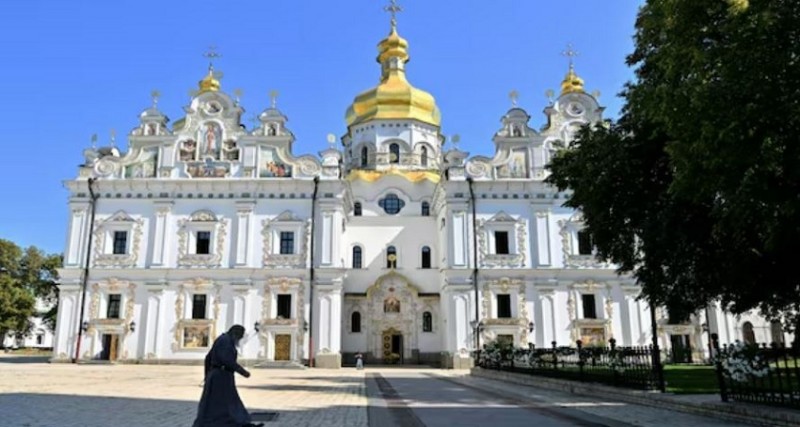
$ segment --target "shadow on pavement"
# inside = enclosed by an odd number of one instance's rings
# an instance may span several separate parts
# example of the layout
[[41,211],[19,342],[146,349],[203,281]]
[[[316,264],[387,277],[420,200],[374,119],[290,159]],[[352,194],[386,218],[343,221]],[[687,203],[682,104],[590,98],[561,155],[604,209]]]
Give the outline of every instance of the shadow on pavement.
[[5,355],[0,358],[0,364],[4,363],[17,364],[29,364],[44,363],[48,363],[50,358],[49,356],[23,356],[9,355]]

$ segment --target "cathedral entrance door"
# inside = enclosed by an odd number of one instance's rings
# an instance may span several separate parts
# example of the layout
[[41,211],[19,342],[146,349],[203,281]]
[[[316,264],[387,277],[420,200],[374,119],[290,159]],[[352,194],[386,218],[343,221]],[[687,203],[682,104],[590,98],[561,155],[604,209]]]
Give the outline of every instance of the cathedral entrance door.
[[291,335],[287,334],[280,334],[275,336],[275,348],[274,361],[289,361],[291,356],[290,353],[291,339]]
[[382,335],[382,343],[383,361],[386,363],[402,363],[403,357],[403,336],[400,331],[393,328],[391,328],[384,331]]
[[115,361],[117,358],[118,349],[119,335],[115,334],[104,334],[102,340],[103,344],[103,348],[100,357],[101,360]]

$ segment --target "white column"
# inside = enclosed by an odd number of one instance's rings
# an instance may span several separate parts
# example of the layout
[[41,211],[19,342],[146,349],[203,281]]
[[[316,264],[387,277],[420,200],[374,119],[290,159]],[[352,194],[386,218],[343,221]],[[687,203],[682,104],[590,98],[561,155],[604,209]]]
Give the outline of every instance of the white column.
[[467,218],[466,211],[454,211],[450,221],[452,225],[450,228],[452,238],[447,240],[451,243],[450,247],[451,257],[454,267],[466,267],[468,264],[468,251],[469,245],[467,241],[468,230],[467,227]]
[[551,265],[551,256],[549,215],[550,215],[548,210],[535,210],[535,231],[533,235],[534,241],[533,247],[535,247],[537,259],[536,263],[540,266],[547,266]]
[[153,359],[161,357],[159,342],[164,338],[160,332],[163,322],[163,317],[162,313],[163,307],[164,284],[148,284],[147,295],[147,307],[146,322],[144,326],[145,342],[144,359]]
[[237,202],[236,206],[237,212],[237,237],[235,263],[236,267],[245,267],[249,264],[248,262],[251,250],[250,249],[251,243],[249,237],[251,234],[253,210],[256,202]]
[[330,266],[333,262],[334,229],[333,231],[334,223],[334,212],[330,211],[325,211],[320,215],[322,216],[321,227],[321,255],[320,264],[323,266]]
[[173,205],[173,202],[156,202],[156,219],[155,223],[152,265],[155,266],[165,266],[165,261],[167,226],[168,217]]
[[88,202],[70,202],[71,214],[69,222],[67,241],[66,244],[66,256],[64,261],[65,267],[72,266],[82,266],[84,261],[84,252],[86,245],[86,235],[88,232]]

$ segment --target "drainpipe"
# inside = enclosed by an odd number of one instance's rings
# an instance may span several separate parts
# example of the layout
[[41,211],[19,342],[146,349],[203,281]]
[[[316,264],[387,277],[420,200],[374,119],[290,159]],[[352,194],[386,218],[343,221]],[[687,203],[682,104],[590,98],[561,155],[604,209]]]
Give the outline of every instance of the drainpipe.
[[316,202],[318,190],[319,176],[314,176],[314,190],[312,195],[311,216],[311,227],[310,234],[311,238],[310,247],[309,291],[310,289],[309,306],[309,327],[308,325],[309,342],[308,346],[309,352],[309,367],[314,367],[314,358],[313,353],[314,349],[313,340],[313,318],[314,296],[315,264],[315,243],[316,239],[315,234],[315,224]]
[[480,351],[480,327],[478,326],[480,322],[479,315],[479,300],[478,277],[479,270],[478,267],[477,240],[476,200],[473,190],[473,181],[472,177],[468,177],[467,180],[469,188],[472,212],[472,220],[473,254],[473,266],[472,279],[474,286],[475,308],[475,331],[476,351]]
[[90,215],[89,232],[87,238],[87,243],[84,267],[82,277],[79,320],[76,328],[77,336],[75,354],[71,363],[77,363],[80,357],[81,343],[83,332],[83,326],[85,310],[85,304],[87,285],[89,276],[90,260],[92,248],[92,238],[94,226],[96,210],[96,206],[98,195],[94,192],[93,185],[97,180],[91,176],[87,181],[90,195],[90,205],[91,211]]

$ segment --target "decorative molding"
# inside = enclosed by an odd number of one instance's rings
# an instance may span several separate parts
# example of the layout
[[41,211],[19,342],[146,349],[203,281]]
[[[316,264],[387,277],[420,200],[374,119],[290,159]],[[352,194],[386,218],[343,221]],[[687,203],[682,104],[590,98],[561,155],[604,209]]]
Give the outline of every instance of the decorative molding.
[[[178,221],[179,228],[178,233],[178,259],[177,264],[181,267],[202,267],[209,268],[220,267],[227,234],[227,220],[223,218],[217,218],[214,214],[209,211],[199,211],[192,214],[189,218]],[[215,242],[214,249],[214,253],[208,254],[192,254],[189,250],[189,235],[193,228],[193,226],[197,226],[199,231],[212,231],[212,238]]]
[[[527,227],[525,218],[515,219],[506,213],[501,211],[489,220],[478,220],[478,244],[481,266],[485,268],[524,268],[526,263],[527,241]],[[516,250],[514,254],[493,254],[489,252],[488,243],[488,233],[490,233],[493,225],[504,225],[511,226],[517,239]]]
[[583,228],[583,220],[581,214],[577,214],[568,220],[560,220],[556,223],[561,227],[559,232],[562,242],[562,249],[565,267],[570,268],[592,268],[605,269],[612,268],[611,264],[598,259],[593,255],[584,255],[576,254],[573,245],[574,235]]
[[[304,220],[295,216],[291,211],[286,211],[271,220],[267,219],[262,221],[263,255],[263,267],[284,268],[305,268],[310,235],[310,220]],[[300,240],[300,247],[298,253],[292,254],[286,254],[274,253],[272,245],[273,233],[276,227],[283,226],[291,228],[296,234],[296,238]]]
[[[106,267],[135,267],[137,263],[141,240],[144,220],[140,218],[136,220],[123,211],[119,211],[105,220],[98,223],[94,232],[95,246],[93,266],[101,268]],[[132,239],[126,254],[120,254],[106,253],[106,233],[113,227],[118,228],[122,231],[127,231]]]

